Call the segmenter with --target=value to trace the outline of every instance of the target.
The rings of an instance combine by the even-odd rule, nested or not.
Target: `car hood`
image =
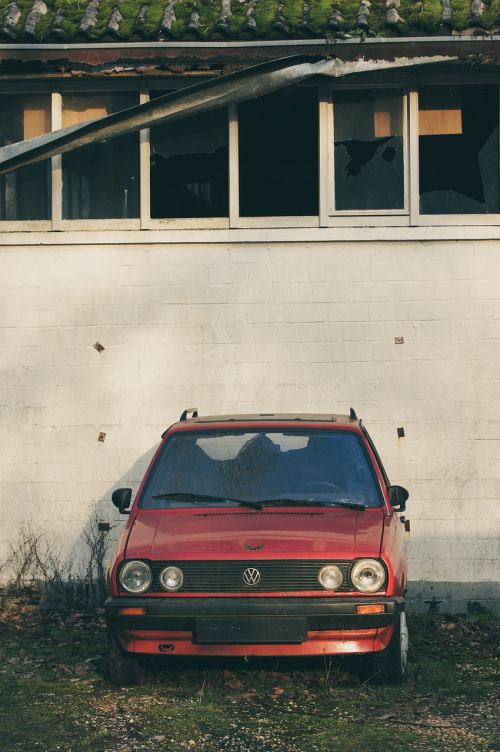
[[[379,556],[383,525],[383,508],[367,509],[363,512],[338,508],[320,508],[295,510],[288,508],[255,511],[246,509],[216,510],[212,509],[140,510],[131,527],[125,553],[126,558],[157,559],[162,560],[244,558],[346,558]]]

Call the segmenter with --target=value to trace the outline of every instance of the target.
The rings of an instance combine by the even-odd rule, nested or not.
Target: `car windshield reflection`
[[[379,487],[359,436],[353,432],[338,430],[320,431],[301,431],[190,431],[174,434],[166,442],[141,495],[141,508],[186,508],[193,505],[233,507],[253,504],[314,504],[327,506],[372,507],[380,506],[382,500]]]

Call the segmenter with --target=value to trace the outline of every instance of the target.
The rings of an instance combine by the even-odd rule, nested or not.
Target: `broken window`
[[[50,183],[50,159],[42,162],[24,167],[0,177],[0,220],[41,220],[50,218],[50,204],[51,200]],[[2,96],[0,110],[0,146],[4,146],[49,132],[51,128],[51,96]]]
[[[229,204],[228,155],[228,117],[226,108],[182,119],[172,123],[150,128],[151,159],[150,174],[151,218],[184,218],[227,217]]]
[[[404,208],[404,100],[400,92],[375,91],[334,92],[334,154],[335,210],[340,211],[367,210],[396,210]]]
[[[239,107],[239,195],[241,216],[317,216],[319,211],[318,142],[318,99],[316,89],[303,88],[284,91],[243,103]]]
[[[63,219],[97,219],[139,217],[139,140],[138,133],[103,140],[64,154],[62,158],[63,174]],[[138,96],[132,93],[122,94],[63,95],[62,104],[62,126],[67,127],[105,116],[130,107],[138,103]]]
[[[499,175],[498,90],[496,86],[465,85],[461,86],[426,86],[419,91],[419,137],[420,209],[422,214],[485,213],[496,213],[500,211],[499,200]]]

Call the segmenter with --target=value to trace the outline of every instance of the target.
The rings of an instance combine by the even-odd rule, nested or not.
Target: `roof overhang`
[[[308,57],[327,56],[350,62],[360,58],[367,60],[389,60],[399,57],[438,55],[453,55],[465,60],[472,55],[481,63],[500,65],[500,37],[493,35],[468,36],[464,35],[453,36],[357,37],[342,39],[315,38],[307,39],[263,39],[259,40],[167,41],[99,43],[0,43],[0,75],[2,79],[33,75],[37,76],[68,73],[80,75],[110,74],[124,73],[137,77],[167,70],[190,73],[196,70],[215,70],[219,72],[227,67],[246,67],[296,54]]]
[[[396,57],[390,60],[365,60],[343,61],[338,58],[319,59],[314,62],[300,56],[293,56],[254,66],[182,89],[157,98],[143,104],[100,118],[0,148],[0,175],[11,171],[104,139],[136,132],[142,129],[228,106],[269,94],[313,78],[336,79],[362,73],[378,72],[382,70],[413,69],[432,64],[454,62],[457,57],[432,55],[428,57]]]
[[[290,39],[228,40],[186,41],[164,40],[145,42],[94,42],[56,43],[0,43],[0,50],[82,50],[99,49],[103,52],[107,50],[156,49],[234,49],[296,47],[318,47],[327,46],[332,49],[346,46],[369,47],[384,45],[391,46],[421,44],[426,46],[468,44],[478,47],[490,43],[500,43],[500,35],[483,33],[474,35],[462,34],[436,36],[372,37],[357,37],[347,36],[343,39],[322,37],[318,38]]]

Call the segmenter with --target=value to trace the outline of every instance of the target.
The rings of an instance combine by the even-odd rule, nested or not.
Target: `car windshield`
[[[168,438],[153,467],[141,495],[140,504],[141,508],[176,508],[193,506],[238,506],[238,500],[264,504],[295,504],[316,502],[320,504],[346,505],[350,502],[370,507],[381,506],[381,495],[379,485],[360,437],[353,432],[336,429],[325,431],[300,430],[286,431],[263,430],[176,432]]]

